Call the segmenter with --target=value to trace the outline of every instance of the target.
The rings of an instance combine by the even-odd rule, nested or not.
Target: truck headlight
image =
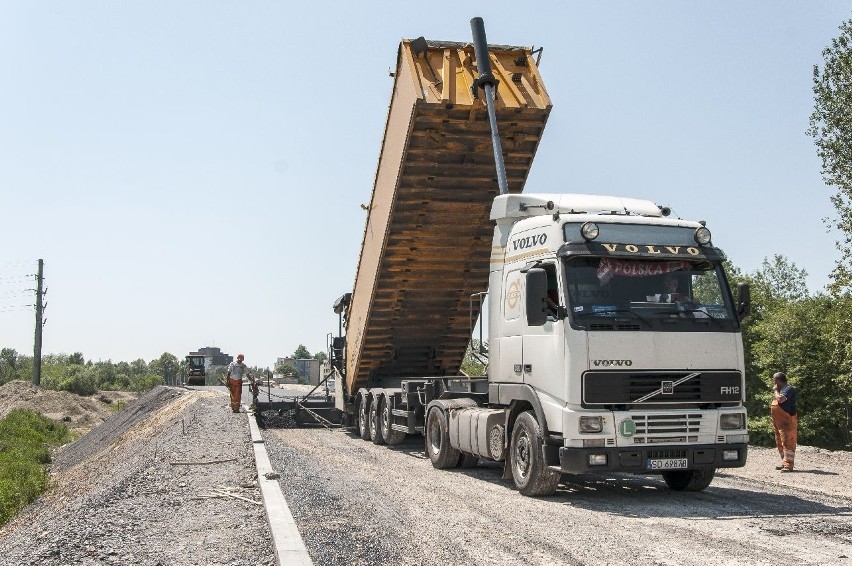
[[[599,233],[599,229],[598,225],[593,222],[585,222],[581,227],[581,235],[586,241],[590,241],[594,240],[598,237]]]
[[[603,419],[601,416],[581,416],[579,420],[579,433],[597,433],[602,431]]]
[[[697,243],[702,246],[708,244],[711,240],[711,232],[707,228],[702,226],[696,229],[694,233],[694,238]]]
[[[739,429],[744,428],[744,415],[741,413],[724,413],[720,415],[720,425],[721,429]]]

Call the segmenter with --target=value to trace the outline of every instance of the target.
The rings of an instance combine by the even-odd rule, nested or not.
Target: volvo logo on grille
[[[634,403],[641,403],[661,394],[674,394],[674,388],[688,381],[701,375],[701,372],[694,372],[675,381],[661,381],[661,387],[635,400]]]

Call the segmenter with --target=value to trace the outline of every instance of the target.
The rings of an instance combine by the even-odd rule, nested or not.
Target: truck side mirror
[[[750,288],[748,283],[737,283],[737,311],[740,317],[744,318],[750,315],[751,309]]]
[[[530,268],[526,274],[526,310],[527,322],[529,326],[539,326],[544,325],[547,321],[547,291],[548,287],[546,270],[539,268]]]

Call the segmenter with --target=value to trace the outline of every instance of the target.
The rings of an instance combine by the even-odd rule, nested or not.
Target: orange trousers
[[[241,402],[241,396],[243,385],[241,380],[237,380],[228,378],[227,382],[230,394],[230,405],[232,410],[239,410]]]
[[[772,402],[771,409],[771,413],[777,449],[782,460],[782,464],[785,469],[793,469],[794,465],[797,442],[797,415],[791,415],[779,407],[776,400]]]

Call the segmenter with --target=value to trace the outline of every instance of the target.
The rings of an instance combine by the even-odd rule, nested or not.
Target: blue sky
[[[179,356],[207,344],[246,354],[247,363],[268,366],[303,342],[311,352],[325,350],[326,334],[338,329],[331,302],[352,287],[366,214],[358,206],[369,201],[388,105],[398,43],[403,36],[467,42],[470,17],[483,16],[491,43],[544,46],[540,69],[554,106],[525,190],[532,192],[574,192],[647,198],[670,206],[680,217],[706,220],[716,243],[746,272],[759,268],[763,259],[781,253],[807,271],[810,291],[821,290],[837,255],[822,219],[833,214],[812,141],[805,133],[812,104],[811,69],[852,10],[848,2],[662,2],[414,3],[154,2],[0,2],[0,199],[0,345],[32,353],[33,313],[15,306],[32,301],[21,275],[34,272],[37,258],[44,258],[48,289],[44,352],[82,352],[89,359],[150,360],[167,350]]]

